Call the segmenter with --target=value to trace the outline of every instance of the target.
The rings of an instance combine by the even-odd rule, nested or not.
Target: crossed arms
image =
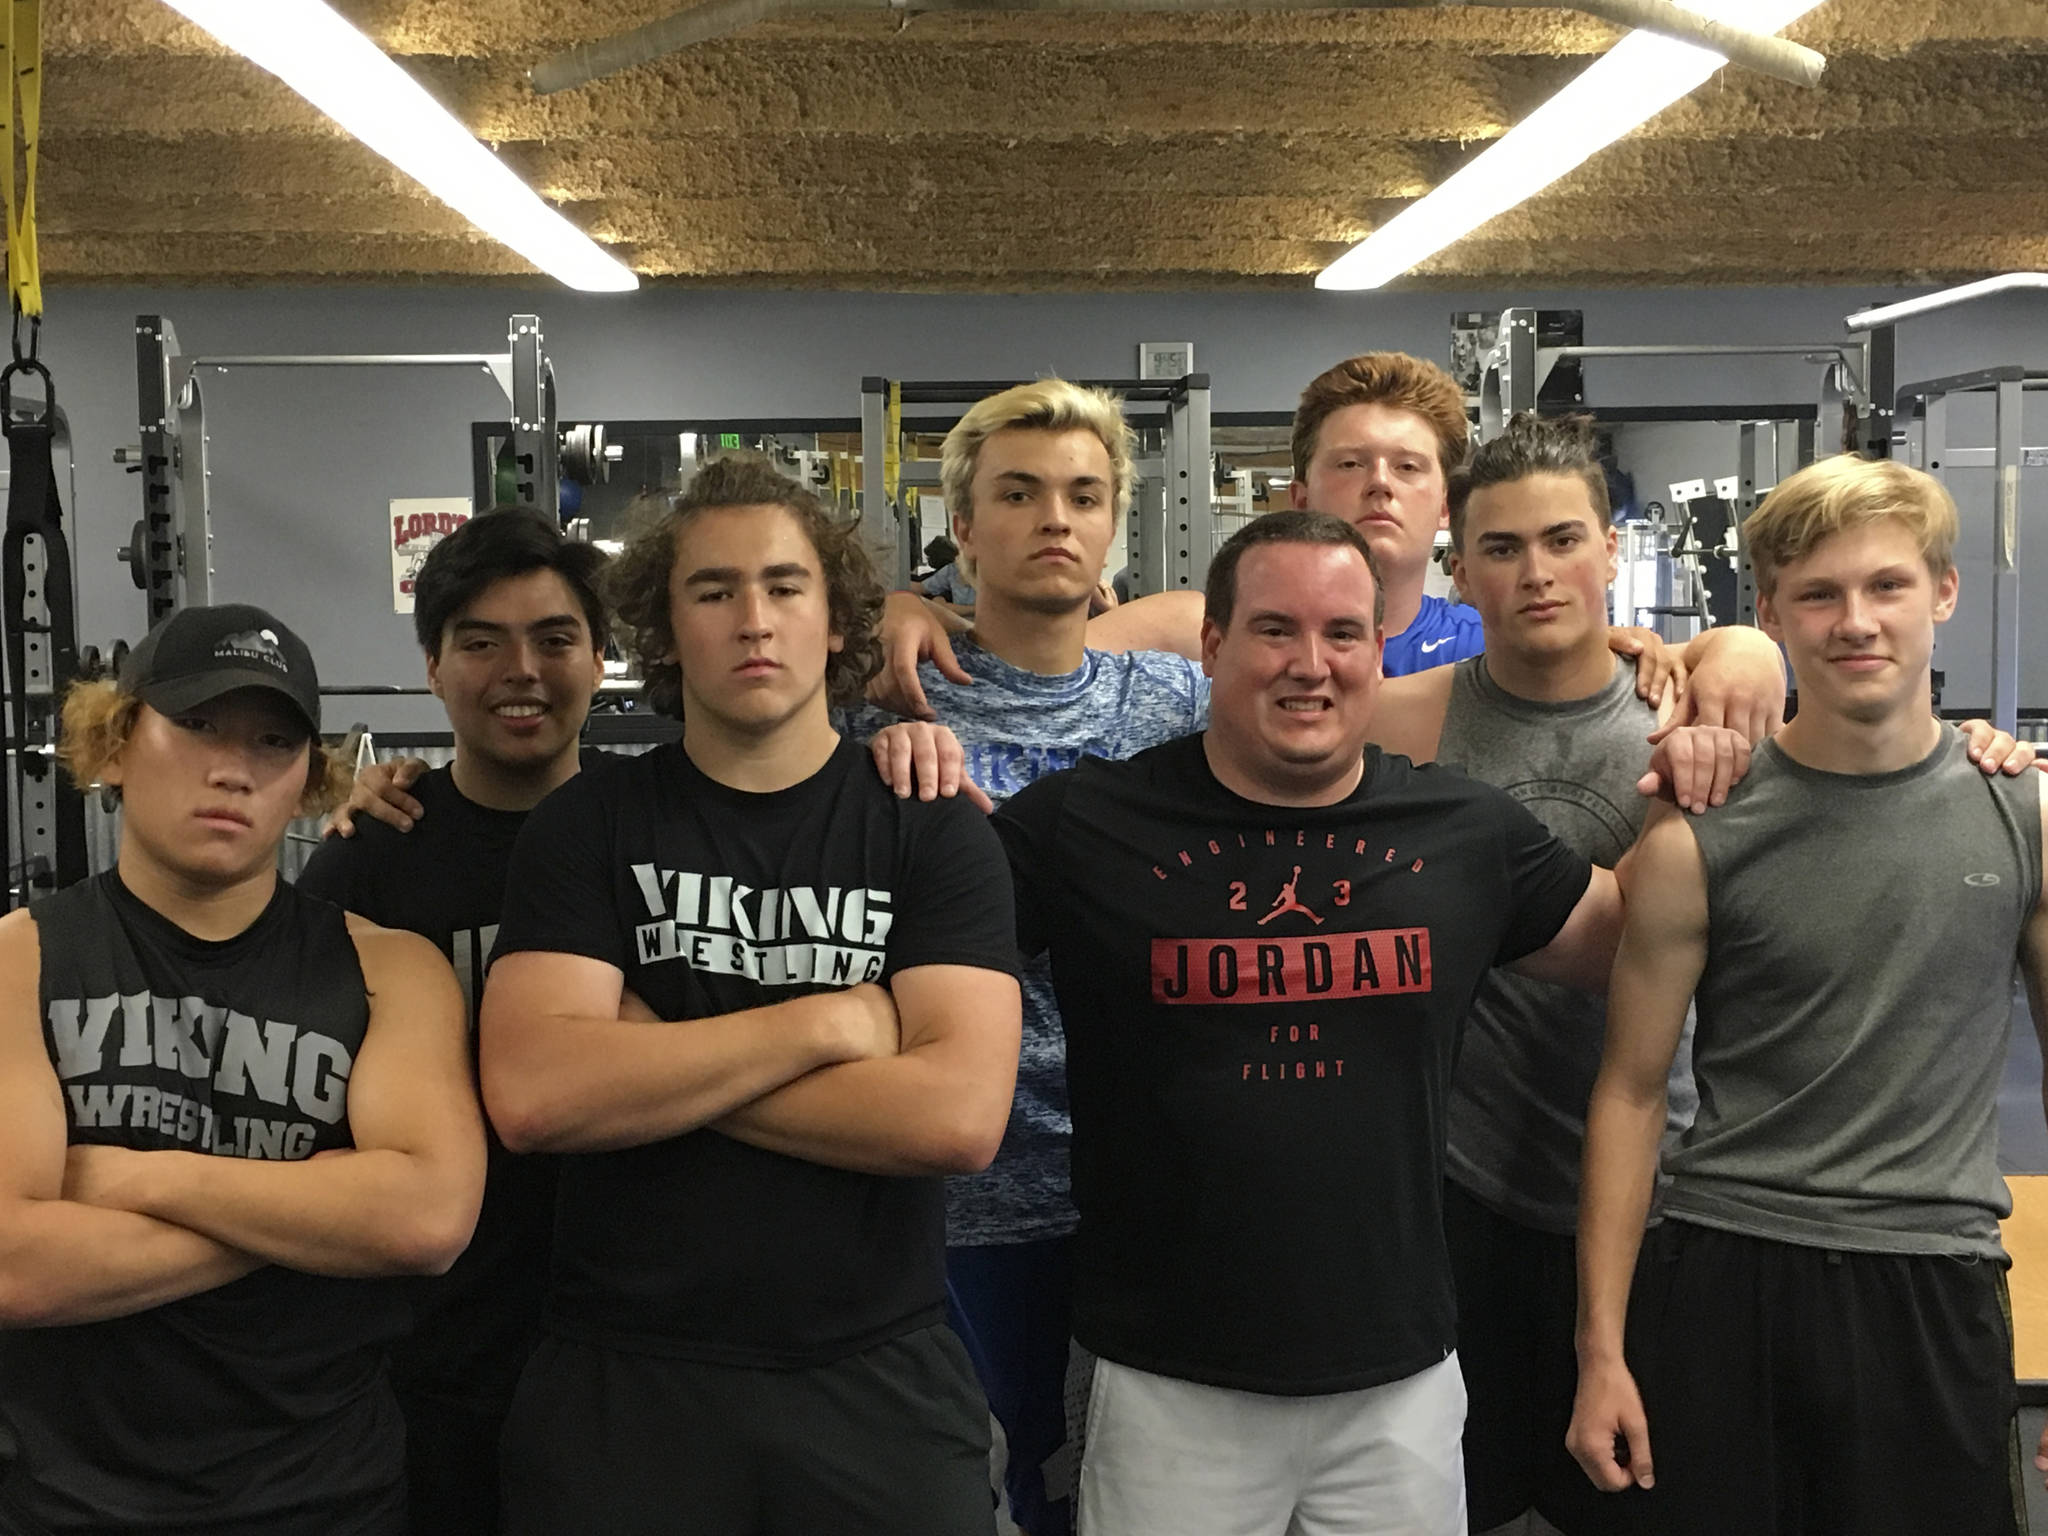
[[[267,1263],[340,1277],[442,1272],[467,1245],[481,1198],[485,1147],[468,1068],[462,998],[447,964],[426,940],[349,919],[371,1000],[370,1027],[349,1078],[347,1112],[356,1147],[295,1162],[272,1162],[180,1151],[68,1145],[63,1094],[43,1042],[38,1010],[40,950],[35,922],[26,910],[0,920],[0,1327],[76,1324],[127,1315],[228,1283]]]
[[[625,989],[622,971],[605,961],[538,950],[507,955],[494,962],[481,1009],[482,1083],[493,1123],[511,1149],[592,1152],[642,1145],[706,1127],[764,1149],[852,1171],[908,1176],[979,1171],[992,1161],[1007,1123],[1019,1051],[1021,1000],[1016,980],[1002,972],[961,965],[926,965],[901,970],[884,986],[871,983],[708,1018],[663,1022]]]

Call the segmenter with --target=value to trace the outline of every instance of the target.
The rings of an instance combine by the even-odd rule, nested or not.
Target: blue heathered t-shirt
[[[1485,645],[1482,617],[1475,608],[1432,595],[1425,595],[1415,619],[1400,635],[1387,637],[1382,671],[1386,677],[1398,677],[1461,661],[1484,651]]]
[[[1046,775],[1072,767],[1085,755],[1117,760],[1207,727],[1210,683],[1197,663],[1174,654],[1145,651],[1115,654],[1089,649],[1079,670],[1051,677],[1017,669],[960,635],[952,642],[961,665],[976,681],[970,688],[946,680],[929,662],[920,667],[920,680],[940,722],[952,729],[965,748],[967,769],[974,781],[999,803]],[[1078,1226],[1069,1186],[1070,1121],[1065,1078],[1065,1045],[1046,959],[1040,956],[1022,972],[1023,1022],[1020,1065],[1010,1121],[998,1156],[986,1172],[947,1181],[948,1244],[973,1247],[1044,1240],[1071,1234]],[[898,718],[866,706],[848,721],[848,734],[863,741]]]

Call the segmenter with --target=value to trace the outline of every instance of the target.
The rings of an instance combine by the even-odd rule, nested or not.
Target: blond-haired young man
[[[946,437],[941,478],[961,557],[972,564],[977,598],[974,633],[955,642],[963,683],[926,664],[920,683],[943,721],[962,741],[969,776],[997,802],[1088,755],[1120,759],[1205,725],[1208,681],[1186,657],[1148,652],[1108,653],[1088,647],[1089,610],[1116,524],[1132,495],[1131,438],[1119,401],[1104,392],[1053,378],[1011,388],[974,405]],[[948,1272],[955,1325],[966,1339],[1008,1441],[1008,1491],[1013,1518],[1031,1536],[1062,1536],[1069,1531],[1075,1462],[1064,1405],[1069,1333],[1070,1247],[1077,1220],[1069,1192],[1065,1043],[1043,963],[1025,969],[1023,1045],[1015,1101],[1001,1151],[987,1173],[952,1181],[948,1201]],[[863,738],[892,718],[871,710],[852,730]]]
[[[2037,1029],[2048,1019],[2048,905],[2042,894],[2044,777],[1986,777],[1969,764],[1963,737],[1931,716],[1930,669],[1934,632],[1956,607],[1955,507],[1937,481],[1903,465],[1838,457],[1788,478],[1744,527],[1765,627],[1791,658],[1801,706],[1718,811],[1652,822],[1626,875],[1627,922],[1611,985],[1607,1046],[1589,1110],[1580,1235],[1580,1380],[1569,1444],[1596,1484],[1637,1502],[1644,1532],[2014,1532],[2017,1500],[2014,1387],[1998,1221],[2011,1207],[1997,1164],[1996,1102],[2010,1024],[2015,962],[2028,982]],[[1662,1227],[1643,1235],[1665,1112],[1665,1079],[1690,995],[1697,998],[1698,1119],[1665,1163]]]

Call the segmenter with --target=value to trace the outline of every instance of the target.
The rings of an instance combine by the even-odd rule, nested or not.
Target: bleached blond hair
[[[62,704],[58,756],[75,785],[82,789],[99,783],[105,770],[127,745],[144,703],[137,695],[122,691],[114,681],[102,678],[76,681],[68,688]],[[299,807],[300,815],[322,815],[347,799],[353,783],[353,773],[337,752],[315,735],[311,738],[306,780]]]
[[[1741,525],[1741,538],[1754,568],[1758,592],[1772,593],[1780,569],[1811,554],[1822,541],[1837,533],[1889,520],[1903,525],[1913,537],[1930,572],[1937,581],[1951,569],[1959,522],[1955,502],[1940,481],[1928,473],[1890,459],[1870,460],[1845,454],[1822,459],[1787,478],[1768,494],[1756,512]]]
[[[948,433],[942,449],[941,482],[946,509],[956,524],[971,525],[973,516],[972,487],[982,446],[994,433],[1011,428],[1060,432],[1079,429],[1091,431],[1104,445],[1110,460],[1111,502],[1114,514],[1119,520],[1128,512],[1133,493],[1133,449],[1135,436],[1124,417],[1120,398],[1107,391],[1054,378],[1014,386],[977,402]],[[974,574],[965,558],[959,562],[970,582]]]

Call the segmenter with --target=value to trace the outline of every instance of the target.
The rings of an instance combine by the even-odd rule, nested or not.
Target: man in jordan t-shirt
[[[383,1360],[401,1321],[392,1291],[370,1277],[443,1272],[469,1241],[484,1177],[484,1141],[467,1059],[461,994],[445,960],[420,936],[384,930],[279,881],[276,858],[291,818],[330,806],[338,773],[318,737],[319,691],[312,655],[292,631],[252,606],[186,607],[158,625],[129,656],[118,679],[77,683],[66,697],[61,752],[75,782],[116,789],[123,811],[117,866],[0,919],[0,1434],[17,1453],[0,1486],[0,1532],[10,1536],[335,1536],[404,1536],[404,1433]]]
[[[1498,789],[1364,747],[1380,677],[1381,611],[1370,546],[1347,522],[1295,511],[1257,519],[1220,549],[1209,574],[1203,662],[1213,681],[1210,728],[1116,764],[1092,760],[1022,791],[995,818],[1015,870],[1023,948],[1047,951],[1067,1036],[1077,1207],[1075,1337],[1099,1355],[1080,1484],[1082,1528],[1133,1536],[1313,1530],[1445,1536],[1465,1530],[1459,1440],[1464,1404],[1440,1208],[1446,1089],[1459,1031],[1479,982],[1495,963],[1584,987],[1603,984],[1619,924],[1618,888]]]
[[[508,1147],[581,1153],[564,1161],[545,1339],[525,1369],[504,1433],[504,1530],[515,1535],[989,1536],[987,1407],[959,1341],[944,1324],[944,1175],[987,1165],[1007,1123],[1020,1044],[1014,920],[1002,852],[985,819],[965,801],[898,799],[831,724],[827,705],[852,703],[877,663],[872,627],[882,602],[854,530],[765,462],[734,456],[703,468],[671,513],[620,555],[611,578],[619,629],[644,670],[654,706],[683,719],[683,740],[596,775],[578,775],[532,812],[515,846],[499,940],[480,1015],[485,1101]]]

